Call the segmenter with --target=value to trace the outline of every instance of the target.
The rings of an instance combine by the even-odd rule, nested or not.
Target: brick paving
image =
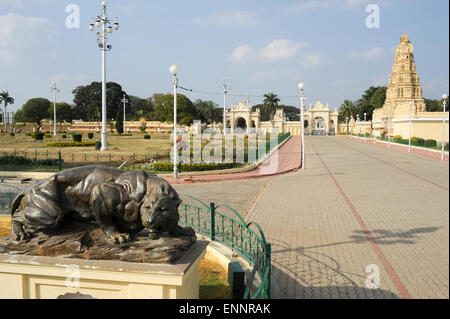
[[[262,227],[268,240],[273,244],[273,267],[272,278],[278,285],[281,298],[449,298],[449,167],[447,162],[359,143],[343,137],[306,137],[306,171],[272,178],[247,218],[258,222]],[[366,266],[376,264],[380,272],[380,289],[374,290],[366,288]]]

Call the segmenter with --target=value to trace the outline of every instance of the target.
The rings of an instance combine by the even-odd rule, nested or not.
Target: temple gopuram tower
[[[407,34],[403,34],[400,39],[400,43],[396,50],[391,76],[389,80],[385,103],[383,107],[374,112],[374,128],[378,131],[384,130],[387,131],[388,127],[388,110],[390,106],[391,119],[402,117],[406,114],[409,118],[409,103],[413,101],[413,116],[420,112],[425,112],[425,102],[422,95],[422,89],[420,84],[419,77],[416,72],[416,67],[414,59],[414,48],[412,43],[410,42]],[[391,136],[393,127],[391,124]]]

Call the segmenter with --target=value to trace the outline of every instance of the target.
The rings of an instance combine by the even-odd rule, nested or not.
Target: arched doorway
[[[334,120],[330,120],[329,135],[336,135],[336,132]]]
[[[315,118],[313,123],[312,130],[312,135],[326,136],[326,127],[325,120],[321,117],[317,117],[319,118]]]
[[[239,118],[240,119],[237,119],[236,123],[236,127],[239,131],[240,130],[246,131],[247,129],[247,124],[245,119],[243,118]]]
[[[309,135],[309,122],[308,120],[304,120],[304,133],[305,135]]]

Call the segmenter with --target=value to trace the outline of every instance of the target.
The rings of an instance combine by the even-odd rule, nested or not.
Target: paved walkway
[[[170,184],[181,184],[201,182],[226,181],[235,180],[240,180],[265,177],[283,174],[294,170],[300,167],[301,163],[301,137],[297,136],[292,136],[287,142],[264,163],[257,168],[251,171],[238,173],[207,175],[201,175],[183,176],[176,180],[170,177],[164,177]]]
[[[438,160],[359,143],[343,137],[306,137],[306,171],[272,178],[263,191],[247,218],[258,222],[262,227],[268,240],[272,243],[273,261],[272,277],[277,283],[282,298],[449,298],[449,164]],[[380,275],[380,289],[374,290],[366,288],[367,265],[377,265]]]

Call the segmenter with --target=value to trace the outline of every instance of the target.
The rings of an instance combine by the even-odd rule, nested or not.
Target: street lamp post
[[[443,94],[442,98],[443,100],[443,128],[442,145],[442,149],[441,160],[443,161],[445,158],[445,116],[446,104],[446,100],[448,97],[448,95],[447,94]]]
[[[123,99],[121,101],[123,104],[124,113],[123,122],[123,128],[125,134],[126,132],[126,105],[129,101],[126,97],[125,93],[123,96]]]
[[[223,129],[224,135],[225,137],[227,133],[226,132],[227,127],[226,126],[226,100],[227,102],[226,98],[228,91],[232,88],[227,84],[227,80],[228,79],[224,78],[224,83],[222,87],[224,91],[224,104],[223,121]]]
[[[302,153],[302,170],[306,169],[305,168],[305,152],[304,133],[304,103],[305,97],[304,92],[305,84],[302,82],[298,84],[298,88],[300,89],[301,95],[300,93],[301,111],[301,133]]]
[[[95,27],[99,28],[102,27],[102,31],[97,33],[97,38],[98,46],[102,52],[102,115],[101,150],[104,151],[108,150],[108,143],[107,120],[106,88],[106,52],[112,49],[112,45],[105,45],[108,41],[108,33],[113,33],[113,24],[115,30],[119,30],[119,25],[118,18],[112,19],[108,18],[106,10],[107,6],[107,2],[102,0],[102,13],[95,18],[92,18],[89,28],[90,31],[94,31]]]
[[[364,143],[366,143],[366,127],[367,117],[367,113],[364,113]]]
[[[177,155],[178,157],[177,133],[177,95],[178,81],[177,74],[179,73],[179,69],[176,65],[172,65],[170,68],[170,72],[174,77],[173,83],[174,87],[174,135],[173,139],[174,143],[174,147],[173,170],[173,175],[174,179],[177,179],[178,172],[177,168],[178,162]]]
[[[409,123],[409,145],[408,150],[409,154],[411,152],[412,138],[412,113],[413,101],[410,101],[409,104],[409,116],[410,114]]]
[[[390,116],[391,118],[390,110],[390,106],[388,106],[388,148],[390,149],[391,133],[391,121]]]
[[[56,115],[56,94],[60,92],[60,88],[59,90],[56,86],[56,82],[55,81],[52,88],[51,86],[51,92],[53,93],[54,101],[54,136],[57,136],[57,132],[56,123],[57,122]]]
[[[374,122],[375,114],[375,109],[372,114],[372,119],[371,124],[372,134],[374,139],[374,143],[376,146],[376,141],[375,130],[373,120]]]

